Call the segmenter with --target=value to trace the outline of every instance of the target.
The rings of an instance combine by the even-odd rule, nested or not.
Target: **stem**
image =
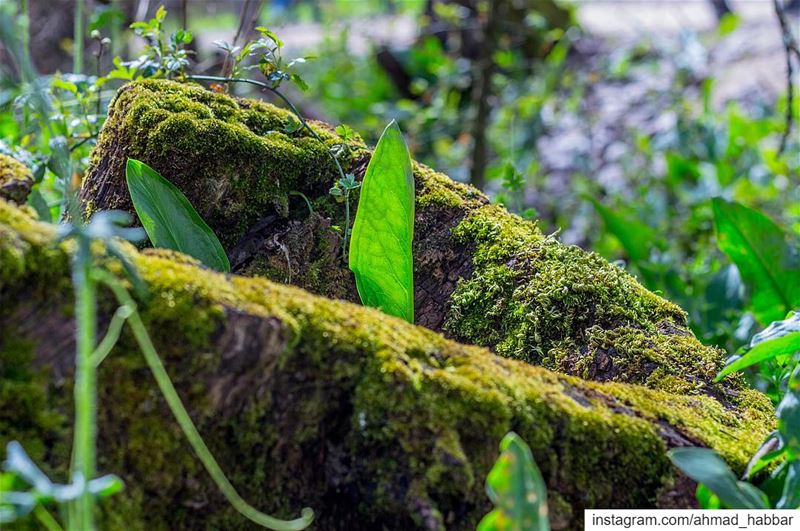
[[[46,508],[39,504],[37,504],[34,509],[33,512],[36,517],[43,526],[49,531],[63,531],[63,529],[55,519]]]
[[[344,236],[342,246],[342,252],[343,260],[346,260],[347,256],[347,248],[348,238],[350,230],[350,207],[349,198],[350,190],[346,188],[345,193],[345,221]]]
[[[301,197],[305,202],[307,206],[309,211],[309,215],[313,215],[314,213],[313,208],[310,201],[306,195],[301,192],[297,192],[293,191],[288,193],[290,194],[288,195],[293,195]]]
[[[74,32],[74,60],[73,73],[78,74],[82,73],[83,65],[83,52],[84,22],[83,18],[84,10],[84,0],[76,0],[75,7]]]
[[[278,531],[292,531],[305,529],[313,521],[313,512],[307,508],[303,509],[301,518],[288,521],[282,520],[266,515],[249,504],[241,497],[230,482],[206,445],[184,406],[159,357],[142,320],[130,295],[111,274],[103,270],[95,270],[96,277],[111,289],[121,306],[128,308],[130,313],[128,323],[140,349],[172,413],[196,454],[219,489],[232,506],[241,514],[257,524]]]
[[[73,282],[75,293],[76,319],[76,345],[77,351],[75,383],[74,385],[75,417],[72,471],[72,481],[76,482],[80,475],[86,483],[94,477],[95,470],[96,410],[96,370],[92,359],[96,330],[96,285],[90,274],[91,266],[91,253],[88,243],[83,243],[76,256],[73,274]],[[74,509],[68,522],[68,529],[86,531],[94,529],[93,496],[85,489],[80,497],[74,501]]]
[[[92,362],[95,367],[98,367],[111,351],[113,347],[117,342],[120,336],[123,325],[125,321],[130,315],[131,309],[126,306],[120,306],[113,315],[106,334],[103,339],[92,354]]]

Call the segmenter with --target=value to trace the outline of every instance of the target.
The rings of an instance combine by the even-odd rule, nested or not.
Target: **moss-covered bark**
[[[488,347],[500,354],[589,379],[639,383],[654,389],[715,396],[727,403],[738,404],[742,381],[736,377],[716,385],[712,380],[724,362],[721,351],[701,345],[686,327],[684,311],[643,288],[632,276],[594,254],[561,243],[541,233],[535,223],[525,221],[488,202],[480,192],[415,163],[417,194],[415,244],[416,322],[462,341]],[[341,141],[324,123],[312,125],[326,144],[315,141],[303,128],[296,131],[289,113],[266,103],[211,93],[197,86],[164,81],[142,81],[124,87],[111,106],[82,195],[87,212],[111,208],[131,209],[124,183],[124,166],[127,156],[145,161],[179,186],[219,234],[232,259],[235,272],[294,284],[324,296],[358,301],[351,275],[337,253],[344,209],[327,194],[336,177],[326,150]],[[361,177],[369,157],[369,149],[355,141],[342,159],[346,169]],[[310,198],[313,216],[303,199],[292,191]]]
[[[0,197],[20,204],[24,203],[31,190],[34,180],[31,172],[29,168],[14,158],[0,153]]]
[[[668,447],[696,444],[714,447],[739,471],[773,424],[770,403],[756,391],[742,391],[740,399],[749,406],[730,409],[711,397],[674,394],[627,384],[591,382],[497,356],[486,349],[456,344],[438,334],[357,305],[325,299],[269,280],[217,274],[168,252],[140,253],[131,248],[129,252],[149,290],[148,300],[139,302],[144,320],[187,408],[238,489],[259,507],[289,517],[308,504],[318,512],[318,529],[471,529],[489,506],[481,484],[497,454],[497,443],[508,430],[516,430],[528,442],[548,484],[556,529],[577,529],[585,507],[685,506],[694,497],[691,483],[677,480],[665,453]],[[0,444],[16,438],[60,480],[69,454],[71,374],[74,353],[67,249],[54,243],[54,227],[34,222],[24,211],[0,199]],[[121,473],[128,489],[103,505],[109,529],[242,529],[250,527],[221,500],[179,432],[131,338],[127,334],[100,369],[100,471]],[[104,292],[100,312],[108,317],[115,307]]]

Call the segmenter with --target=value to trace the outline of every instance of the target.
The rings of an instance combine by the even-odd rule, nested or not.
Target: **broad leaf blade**
[[[181,191],[152,168],[137,160],[129,159],[126,168],[126,180],[135,210],[147,234],[154,246],[179,251],[196,258],[207,266],[222,272],[230,272],[230,264],[223,248],[215,234],[200,216]]]
[[[369,164],[361,188],[360,197],[349,249],[349,266],[355,275],[357,288],[363,304],[382,309],[385,313],[400,317],[413,324],[414,318],[414,301],[412,245],[414,226],[414,181],[407,146],[398,126],[393,120],[385,129],[376,147]]]
[[[652,249],[657,244],[659,239],[656,231],[644,223],[632,217],[613,210],[594,198],[588,197],[605,224],[606,230],[614,235],[622,245],[626,253],[632,262],[637,263],[648,259]]]
[[[737,480],[733,473],[725,462],[712,450],[705,448],[677,448],[670,451],[669,456],[673,463],[677,467],[693,480],[704,485],[719,498],[721,502],[731,509],[762,509],[767,508],[763,493],[751,485]]]
[[[486,479],[486,492],[497,508],[482,519],[478,526],[478,531],[518,530],[523,531],[549,531],[549,525],[545,484],[528,446],[519,436],[512,432],[505,436],[500,446],[502,452]]]
[[[759,212],[739,204],[715,198],[712,204],[719,247],[737,266],[750,294],[753,311],[760,322],[767,323],[781,319],[788,311],[800,304],[800,257],[795,249],[789,245],[788,236],[766,216]]]
[[[716,379],[718,381],[727,375],[731,373],[779,356],[789,355],[790,356],[800,351],[800,332],[793,332],[786,335],[769,340],[758,344],[742,356],[734,358],[723,369],[719,374]]]

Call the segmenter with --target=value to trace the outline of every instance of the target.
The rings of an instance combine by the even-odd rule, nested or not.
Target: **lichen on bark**
[[[500,354],[589,379],[638,383],[656,389],[714,396],[731,405],[739,404],[744,384],[739,376],[714,384],[713,378],[725,359],[719,350],[700,344],[688,329],[682,309],[643,288],[632,276],[593,253],[565,245],[501,207],[490,205],[483,193],[414,162],[417,197],[415,240],[415,299],[417,323],[462,341],[488,347]],[[181,188],[217,233],[234,261],[236,272],[294,284],[322,295],[353,301],[359,300],[350,273],[337,253],[345,210],[327,194],[337,175],[326,150],[342,141],[328,125],[311,123],[324,142],[315,141],[304,129],[293,130],[289,112],[262,102],[212,93],[198,86],[151,80],[123,86],[110,108],[81,196],[87,211],[131,207],[124,183],[124,163],[127,156],[144,160]],[[360,179],[371,152],[359,139],[349,145],[342,163]],[[313,214],[300,194],[309,200]]]
[[[676,394],[628,384],[592,382],[498,356],[483,348],[458,344],[434,332],[357,305],[325,299],[270,280],[219,274],[163,252],[141,253],[127,245],[126,250],[148,287],[149,297],[138,302],[148,330],[196,424],[240,492],[263,509],[288,518],[306,504],[316,508],[318,529],[471,529],[489,507],[482,483],[496,456],[497,442],[512,428],[529,443],[549,488],[555,530],[579,528],[584,508],[672,506],[689,498],[693,487],[678,481],[665,452],[673,446],[702,445],[716,449],[738,472],[774,424],[770,401],[755,391],[742,391],[741,407],[732,408],[711,397]],[[27,213],[0,199],[0,444],[17,437],[55,478],[63,478],[68,455],[71,379],[74,350],[67,246],[56,244],[53,227],[33,221]],[[127,333],[100,369],[100,471],[121,473],[128,489],[103,504],[108,529],[249,529],[217,493],[173,422],[131,337]],[[105,323],[115,308],[109,294],[101,293],[100,313]],[[32,401],[27,407],[16,407],[18,386]],[[119,274],[119,265],[112,262],[106,266]]]

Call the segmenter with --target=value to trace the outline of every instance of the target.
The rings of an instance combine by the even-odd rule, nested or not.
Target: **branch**
[[[787,81],[787,104],[785,117],[786,125],[785,129],[782,135],[777,154],[779,156],[785,151],[789,136],[793,128],[794,120],[793,108],[794,104],[794,85],[793,83],[794,71],[792,59],[793,55],[799,63],[800,61],[800,48],[791,31],[785,12],[784,7],[779,0],[773,0],[773,6],[781,28],[786,59]]]

